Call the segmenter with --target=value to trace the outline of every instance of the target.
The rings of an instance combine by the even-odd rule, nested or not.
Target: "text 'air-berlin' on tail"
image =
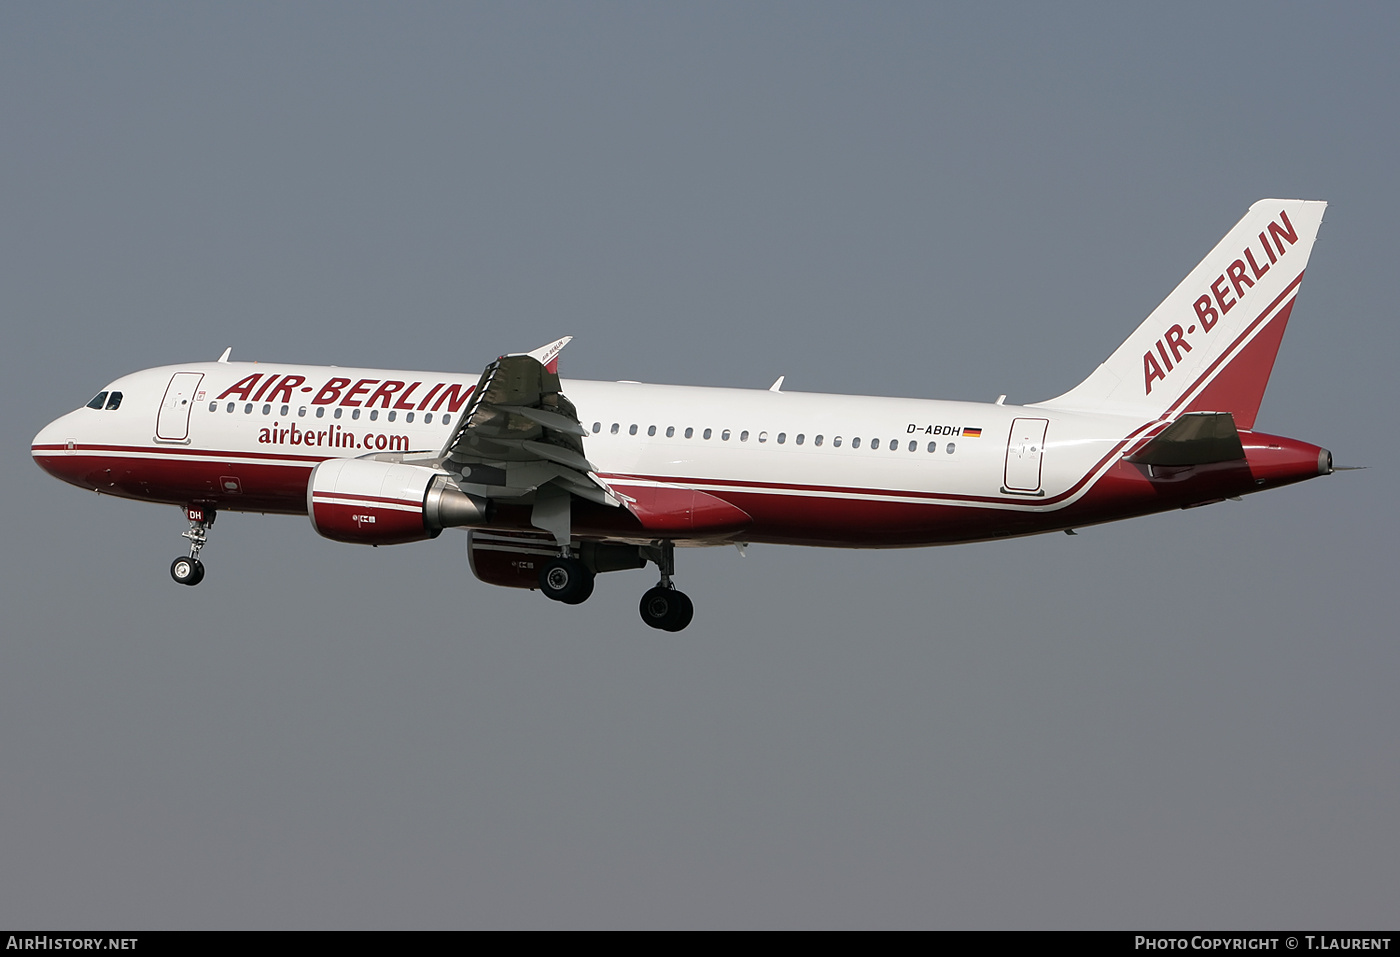
[[[1323,201],[1271,200],[1258,201],[1202,261],[1097,370],[1070,392],[1037,405],[1045,408],[1136,415],[1148,419],[1162,419],[1193,411],[1231,412],[1239,429],[1252,428],[1326,205]]]
[[[1180,508],[1195,508],[1332,472],[1331,453],[1313,444],[1254,431],[1256,416],[1326,206],[1321,201],[1265,200],[1257,203],[1129,338],[1081,384],[1058,398],[1028,405],[786,392],[782,376],[769,388],[733,389],[560,379],[558,365],[567,336],[532,352],[501,354],[480,375],[260,362],[193,362],[144,370],[114,380],[82,407],[51,422],[33,439],[32,455],[41,468],[68,483],[105,494],[180,506],[191,547],[170,565],[175,582],[195,586],[205,577],[200,555],[218,511],[304,514],[318,534],[335,541],[380,546],[420,541],[463,527],[469,568],[485,583],[532,590],[569,605],[585,601],[598,574],[657,565],[659,582],[643,594],[638,610],[647,626],[677,632],[690,623],[695,607],[673,584],[675,547],[760,543],[859,548],[888,548],[986,541],[1076,528]]]

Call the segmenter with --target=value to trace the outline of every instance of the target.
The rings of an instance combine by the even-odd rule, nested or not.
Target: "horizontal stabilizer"
[[[1126,457],[1127,461],[1137,464],[1164,466],[1198,465],[1239,460],[1245,457],[1241,440],[1231,412],[1205,412],[1185,414],[1151,440],[1137,452]]]

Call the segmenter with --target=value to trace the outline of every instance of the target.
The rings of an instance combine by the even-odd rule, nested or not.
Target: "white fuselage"
[[[619,490],[664,486],[694,488],[733,503],[753,517],[752,526],[735,539],[870,547],[932,544],[1033,533],[1191,504],[1156,487],[1143,497],[1122,492],[1123,481],[1151,488],[1150,476],[1122,464],[1122,451],[1160,424],[1119,416],[983,403],[570,380],[562,383],[586,431],[584,451],[603,480]],[[46,469],[75,484],[126,497],[220,509],[305,513],[307,477],[319,461],[394,452],[430,454],[443,448],[475,385],[475,379],[453,374],[295,365],[207,362],[150,369],[117,379],[103,392],[123,394],[119,409],[80,408],[48,425],[34,441],[34,455]],[[1198,490],[1188,485],[1176,489],[1187,498],[1217,498],[1218,487]],[[607,515],[593,534],[608,535]],[[1102,495],[1105,477],[1118,492]]]

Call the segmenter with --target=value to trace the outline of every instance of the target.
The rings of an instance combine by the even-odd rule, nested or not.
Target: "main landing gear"
[[[653,628],[671,632],[679,632],[689,625],[693,617],[694,611],[693,605],[688,596],[670,586],[658,584],[644,593],[639,605],[639,612],[644,623]]]
[[[541,569],[539,575],[540,590],[550,599],[569,604],[580,604],[590,597],[594,589],[595,573],[587,568],[581,560],[567,555],[548,561]]]
[[[672,579],[674,572],[674,544],[668,540],[655,545],[642,548],[643,555],[656,563],[660,571],[660,581],[643,595],[639,605],[639,612],[644,623],[653,628],[671,632],[678,632],[689,626],[694,614],[694,607],[689,597],[675,588]]]
[[[170,568],[171,577],[177,583],[191,586],[199,584],[204,579],[205,569],[198,556],[207,541],[207,530],[214,522],[216,515],[215,510],[196,506],[188,506],[186,512],[191,527],[181,535],[190,541],[190,553],[188,557],[182,556],[173,561]]]
[[[687,595],[675,589],[672,579],[674,572],[674,543],[666,541],[641,547],[613,545],[597,546],[586,543],[582,546],[587,563],[572,554],[570,549],[564,547],[562,556],[550,560],[541,567],[538,576],[538,588],[550,599],[569,604],[580,604],[589,598],[593,591],[597,572],[642,567],[647,560],[657,563],[661,573],[659,583],[643,595],[639,607],[641,618],[649,627],[677,633],[689,625],[694,615],[694,607]],[[600,553],[603,548],[616,549],[618,553],[605,557]],[[628,556],[625,560],[620,554],[625,547]]]

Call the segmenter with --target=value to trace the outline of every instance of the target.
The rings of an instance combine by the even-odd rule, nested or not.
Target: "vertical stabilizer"
[[[1132,415],[1147,419],[1163,419],[1194,411],[1231,413],[1240,429],[1252,428],[1326,206],[1325,202],[1269,199],[1259,201],[1108,359],[1072,391],[1035,405],[1047,408]]]

